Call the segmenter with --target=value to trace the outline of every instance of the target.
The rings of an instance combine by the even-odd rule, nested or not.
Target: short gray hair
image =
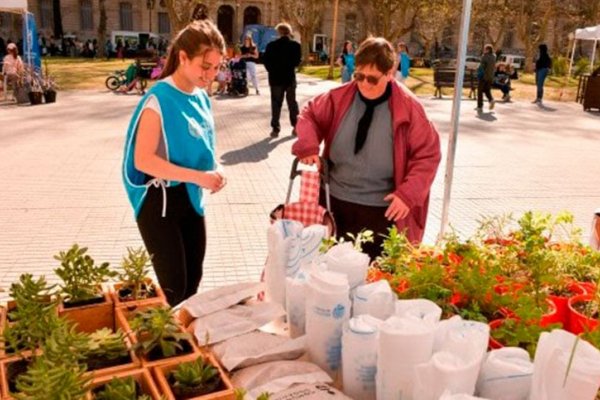
[[[288,23],[283,22],[281,23],[277,24],[275,28],[279,35],[284,36],[290,36],[292,32],[292,28],[290,24]]]

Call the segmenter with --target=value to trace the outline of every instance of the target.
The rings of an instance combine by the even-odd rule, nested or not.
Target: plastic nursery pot
[[[598,326],[599,322],[597,318],[590,318],[582,313],[579,308],[578,305],[584,304],[592,301],[594,297],[593,295],[586,294],[584,295],[578,295],[569,299],[568,304],[570,312],[570,322],[567,328],[568,331],[574,334],[579,334],[586,331],[594,330]]]
[[[578,285],[584,289],[586,295],[587,294],[594,294],[596,291],[596,284],[592,282],[577,282]]]
[[[557,311],[557,315],[558,321],[562,323],[565,328],[569,326],[570,322],[570,310],[568,304],[570,298],[576,295],[586,294],[586,290],[578,283],[571,283],[566,289],[572,294],[561,296],[553,295],[549,295],[548,298],[553,301],[556,307]]]
[[[488,345],[490,349],[499,349],[504,347],[504,345],[494,338],[493,337],[491,333],[494,329],[498,328],[504,323],[505,319],[501,318],[503,319],[497,319],[489,322],[488,324],[490,328],[490,332],[489,341]]]
[[[548,311],[540,318],[539,324],[542,328],[552,324],[562,323],[559,316],[556,304],[549,297],[546,300],[549,306]]]
[[[42,104],[43,94],[42,92],[29,92],[28,94],[31,105],[37,105]]]
[[[52,103],[56,102],[56,100],[57,92],[53,90],[49,90],[43,93],[44,97],[45,103]]]

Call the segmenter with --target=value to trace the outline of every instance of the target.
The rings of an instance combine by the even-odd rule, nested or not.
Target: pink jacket
[[[409,240],[416,243],[422,241],[427,216],[430,188],[434,180],[441,157],[440,145],[438,132],[428,119],[422,106],[413,94],[393,80],[392,94],[389,101],[394,135],[394,166],[395,194],[401,198],[410,209],[409,216],[395,223],[400,231],[406,230]],[[356,82],[350,82],[312,99],[303,110],[299,117],[296,127],[298,138],[292,148],[292,153],[300,158],[318,154],[320,142],[325,141],[323,157],[327,159],[334,136],[342,120],[354,99],[357,88]]]

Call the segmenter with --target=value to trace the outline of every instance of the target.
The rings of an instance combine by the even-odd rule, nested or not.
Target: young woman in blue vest
[[[338,60],[338,64],[341,65],[341,75],[342,83],[350,82],[354,73],[355,65],[355,58],[353,45],[351,41],[345,41],[343,46],[343,50]]]
[[[134,113],[128,129],[123,166],[123,179],[144,244],[151,255],[155,272],[170,305],[175,305],[196,293],[202,276],[206,242],[204,198],[204,189],[214,194],[225,186],[226,180],[216,160],[215,153],[215,131],[210,102],[205,89],[215,78],[225,51],[225,41],[215,25],[208,21],[195,21],[178,33],[171,46],[161,78],[141,100]]]

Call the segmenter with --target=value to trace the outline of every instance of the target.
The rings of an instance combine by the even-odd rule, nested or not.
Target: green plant
[[[152,267],[151,261],[152,257],[147,253],[143,247],[137,249],[127,248],[128,254],[123,259],[121,266],[123,273],[119,274],[119,278],[123,281],[123,287],[131,290],[131,298],[135,300],[148,297],[148,288],[146,288],[146,280],[151,267]]]
[[[257,400],[269,400],[271,396],[271,394],[267,392],[262,392],[257,398]]]
[[[88,389],[91,377],[85,375],[85,371],[83,367],[78,364],[68,364],[58,363],[45,356],[41,356],[36,359],[26,372],[18,377],[16,385],[19,392],[12,396],[18,400],[58,400],[71,399],[76,400],[85,399]]]
[[[101,390],[96,393],[94,397],[97,400],[151,400],[152,398],[146,394],[138,395],[138,387],[136,382],[133,377],[127,377],[125,378],[114,378],[109,382],[103,386]]]
[[[369,230],[361,230],[358,234],[346,233],[346,236],[352,241],[354,249],[358,251],[362,251],[362,245],[365,243],[372,243],[374,240],[373,231]],[[339,239],[335,237],[332,237],[323,239],[319,248],[320,253],[325,253],[334,246],[338,244],[345,243],[346,241],[344,237],[340,237]]]
[[[557,76],[564,76],[568,73],[569,69],[570,60],[567,58],[563,56],[556,56],[552,61],[552,75]]]
[[[163,357],[169,357],[175,355],[178,350],[184,350],[180,342],[184,340],[192,338],[188,333],[182,332],[176,321],[172,309],[165,307],[156,307],[137,312],[130,322],[131,327],[138,339],[135,348],[136,352],[146,355],[156,348],[160,349],[161,353]]]
[[[83,247],[81,248],[75,243],[67,252],[62,251],[53,257],[60,262],[61,266],[53,271],[64,281],[61,289],[66,296],[65,301],[72,303],[81,302],[98,297],[101,290],[99,286],[110,278],[115,277],[118,273],[109,269],[109,263],[104,263],[97,265],[93,259],[86,254],[87,248]]]
[[[68,365],[73,365],[78,363],[85,358],[85,354],[88,350],[89,340],[88,334],[78,332],[76,328],[76,324],[61,318],[59,323],[52,331],[41,346],[44,356],[55,363],[62,363]]]
[[[26,303],[35,303],[40,305],[40,307],[51,307],[52,305],[56,305],[56,301],[52,299],[56,285],[48,285],[48,284],[44,276],[41,276],[35,281],[32,274],[25,273],[20,276],[18,282],[11,284],[9,292],[10,297],[15,301],[16,308]],[[18,317],[18,312],[13,315]],[[11,320],[16,320],[11,315]]]
[[[88,337],[87,349],[86,350],[85,355],[87,359],[98,358],[102,358],[110,360],[118,359],[122,357],[126,357],[128,353],[127,347],[125,343],[125,334],[119,329],[115,332],[108,328],[104,328],[91,333]]]
[[[247,393],[247,390],[243,388],[235,388],[234,390],[235,400],[244,400],[245,397]]]
[[[200,356],[197,360],[180,364],[178,366],[172,373],[173,377],[175,380],[174,387],[181,388],[196,388],[210,383],[220,379],[219,372],[213,365],[207,362]]]
[[[377,264],[380,269],[385,272],[394,273],[398,270],[404,268],[410,261],[413,257],[415,249],[406,236],[405,232],[399,232],[396,226],[394,226],[388,230],[388,235],[384,237],[382,245],[382,252],[381,256],[377,258]]]

